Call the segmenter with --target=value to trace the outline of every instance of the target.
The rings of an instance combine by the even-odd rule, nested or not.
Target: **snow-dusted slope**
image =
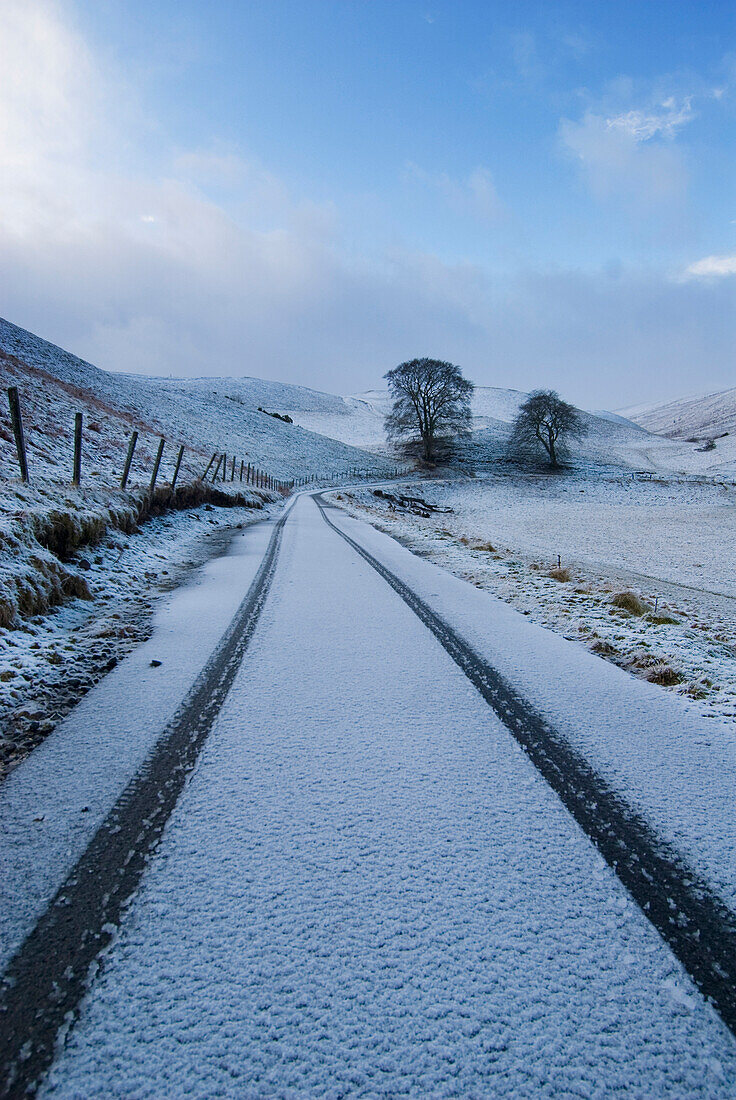
[[[681,450],[681,460],[688,470],[712,473],[736,473],[736,388],[703,395],[688,396],[664,403],[634,406],[621,410],[622,414],[652,433],[656,433],[677,442]]]
[[[302,411],[295,406],[293,410],[289,410],[295,421],[305,427],[348,443],[378,451],[386,449],[384,419],[390,407],[388,390],[371,390],[335,400],[341,403],[331,408],[312,409]],[[527,395],[519,391],[487,387],[476,387],[473,398],[474,430],[494,428],[501,424],[510,424],[516,415],[519,406]]]
[[[284,413],[290,406],[319,412],[322,416],[342,407],[342,399],[307,389],[254,379],[166,379],[108,373],[0,318],[0,374],[3,386],[15,385],[19,387],[32,472],[53,477],[70,468],[73,416],[79,410],[85,414],[84,443],[85,475],[101,480],[118,478],[130,428],[140,431],[138,476],[149,470],[158,435],[167,438],[165,462],[170,460],[178,443],[187,445],[187,473],[201,472],[205,460],[215,451],[226,452],[282,478],[343,473],[357,467],[380,474],[388,470],[387,460],[266,415],[258,406]],[[0,419],[0,476],[16,476],[17,468],[7,409],[4,405]]]
[[[729,475],[736,472],[736,430],[734,434],[735,453],[718,442],[716,452],[698,452],[694,445],[655,434],[644,424],[636,423],[623,414],[604,412],[582,413],[589,429],[584,439],[574,445],[574,453],[587,461],[651,471]],[[384,390],[372,390],[327,402],[328,395],[316,395],[323,399],[323,405],[300,409],[295,405],[288,410],[296,422],[311,430],[378,453],[387,450],[383,421],[389,407],[388,393]],[[481,463],[497,461],[505,452],[511,424],[527,394],[517,390],[477,386],[474,392],[472,404],[474,436],[466,451],[467,460]]]
[[[736,435],[736,388],[708,394],[684,397],[665,403],[635,406],[621,412],[648,430],[679,439],[716,437],[725,432]]]

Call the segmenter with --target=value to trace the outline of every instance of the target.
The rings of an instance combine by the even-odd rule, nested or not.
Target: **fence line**
[[[342,472],[323,475],[313,473],[290,479],[279,479],[242,458],[239,461],[239,481],[254,487],[287,494],[295,489],[311,484],[328,485],[343,481],[347,478],[376,480],[376,473],[356,466]],[[27,452],[18,389],[14,386],[7,389],[10,414],[21,480],[27,484],[30,480]],[[196,479],[204,482],[214,466],[210,481],[235,482],[238,459],[235,453],[214,451],[202,475]],[[80,486],[82,479],[83,435],[83,413],[77,412],[74,417],[73,440],[72,485]],[[119,488],[125,489],[128,483],[139,434],[136,429],[130,435]],[[152,496],[156,486],[166,442],[165,437],[160,437],[153,465],[148,491]],[[179,476],[186,445],[180,444],[169,488],[174,491]],[[410,473],[410,468],[395,467],[391,476],[397,477]],[[231,465],[228,471],[228,457]]]

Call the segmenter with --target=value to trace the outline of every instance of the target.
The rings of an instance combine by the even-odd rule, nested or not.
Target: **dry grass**
[[[147,518],[173,510],[184,510],[207,504],[223,507],[241,506],[261,509],[266,501],[274,499],[274,494],[258,490],[228,493],[208,483],[197,481],[183,484],[173,491],[168,487],[160,487],[151,495],[145,492],[127,494],[106,506],[100,503],[85,506],[83,499],[57,497],[49,510],[37,506],[7,518],[5,527],[0,530],[0,628],[16,629],[22,620],[45,612],[70,598],[91,599],[88,583],[73,566],[73,555],[79,548],[95,545],[111,528],[132,535]],[[18,503],[25,504],[25,498],[18,492]]]
[[[625,611],[632,615],[641,616],[654,610],[631,590],[626,590],[613,595],[611,599],[611,604],[615,607]]]
[[[682,682],[684,678],[682,674],[666,662],[659,662],[644,671],[643,678],[649,682],[663,686],[674,686]]]
[[[571,581],[572,577],[570,571],[564,567],[556,567],[548,571],[547,575],[551,578],[561,583],[565,583]]]

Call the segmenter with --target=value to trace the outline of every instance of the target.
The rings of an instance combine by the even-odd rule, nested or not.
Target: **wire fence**
[[[377,471],[356,466],[327,473],[311,472],[300,477],[288,479],[279,478],[235,453],[214,451],[202,474],[196,475],[196,480],[245,485],[286,495],[291,492],[309,485],[333,485],[350,478],[356,480],[375,480]],[[10,387],[7,391],[11,422],[21,480],[26,483],[31,481],[18,387]],[[83,413],[77,412],[74,419],[71,471],[71,485],[78,486],[82,483],[83,456]],[[139,431],[133,430],[130,435],[119,483],[122,490],[128,486],[139,440]],[[152,496],[159,479],[166,442],[164,436],[159,438],[147,488]],[[169,487],[173,491],[179,478],[186,449],[185,444],[179,444]],[[380,477],[395,477],[406,476],[412,471],[408,468],[395,466],[391,472],[382,472]],[[198,462],[197,453],[190,449]]]

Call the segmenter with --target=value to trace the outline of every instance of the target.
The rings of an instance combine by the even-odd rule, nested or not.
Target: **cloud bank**
[[[713,386],[728,384],[736,329],[733,286],[728,280],[714,286],[629,271],[519,271],[504,278],[475,263],[451,262],[411,245],[359,255],[343,241],[340,209],[297,193],[255,157],[216,142],[209,149],[169,147],[160,134],[155,162],[139,148],[137,129],[156,126],[119,73],[111,85],[62,4],[48,0],[4,0],[0,10],[0,155],[5,185],[0,192],[0,286],[4,315],[107,369],[173,375],[253,374],[345,393],[376,385],[385,371],[403,359],[429,354],[459,363],[478,384],[519,387],[553,386],[583,405],[616,407],[691,389],[695,371]],[[671,104],[655,119],[591,115],[563,125],[563,138],[601,193],[635,184],[654,199],[683,184],[676,150],[656,142],[685,123],[688,106]],[[466,177],[418,172],[417,186],[434,188],[448,205],[482,224],[504,213],[489,170],[480,167]]]

